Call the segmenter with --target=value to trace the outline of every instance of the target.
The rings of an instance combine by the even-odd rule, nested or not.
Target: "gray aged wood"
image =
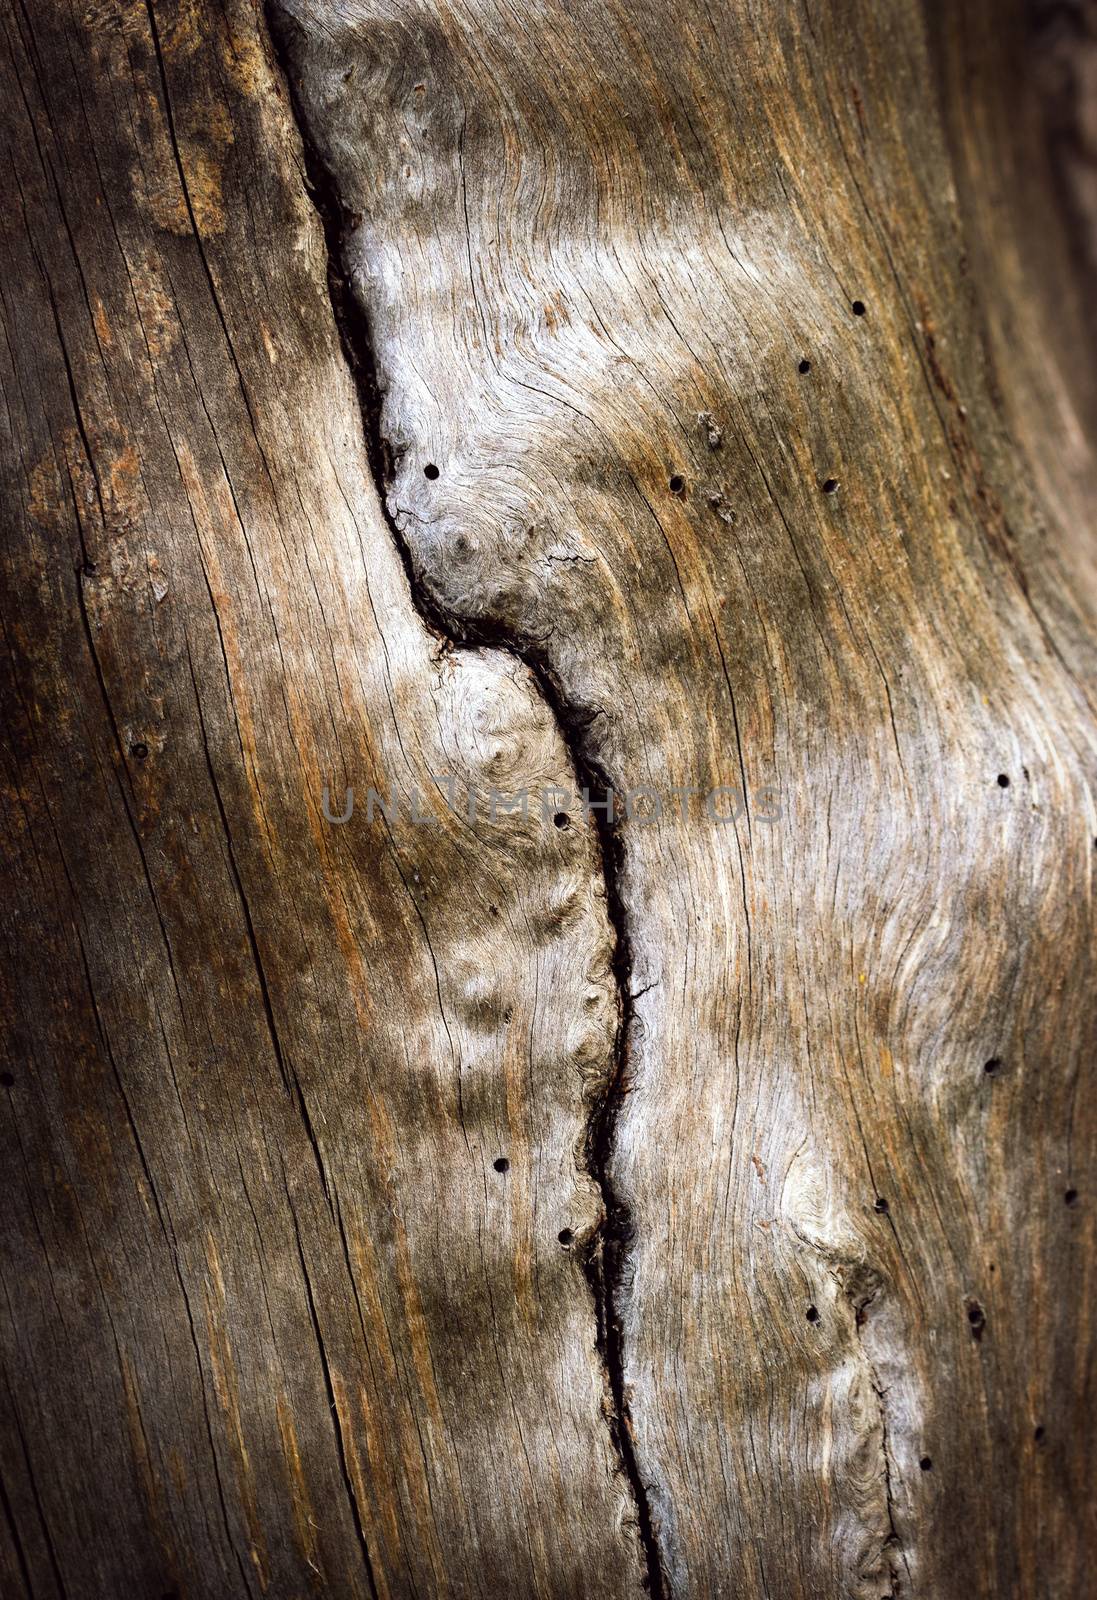
[[[1093,1593],[1095,678],[1097,401],[1083,203],[1065,206],[1047,156],[1047,90],[1020,0],[536,4],[195,0],[5,8],[3,219],[4,771],[0,1588],[6,1596],[410,1596],[1052,1597]],[[527,818],[490,799],[531,792]],[[1077,96],[1056,125],[1086,126]]]

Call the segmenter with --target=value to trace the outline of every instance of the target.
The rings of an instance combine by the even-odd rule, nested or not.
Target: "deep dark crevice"
[[[434,598],[388,505],[397,461],[381,427],[383,395],[368,315],[349,282],[344,266],[344,243],[357,223],[312,136],[293,72],[293,36],[300,26],[268,0],[265,9],[276,60],[285,79],[303,151],[308,192],[322,225],[327,249],[329,294],[343,353],[356,384],[369,466],[385,522],[406,574],[412,602],[422,620],[444,649],[489,648],[514,656],[529,669],[555,719],[571,760],[577,791],[586,793],[599,851],[613,941],[612,968],[617,993],[618,1015],[611,1074],[590,1112],[584,1147],[585,1164],[601,1195],[604,1216],[577,1253],[594,1300],[597,1346],[609,1393],[608,1419],[612,1440],[635,1505],[637,1529],[646,1571],[644,1586],[655,1600],[665,1600],[669,1593],[646,1487],[637,1460],[624,1375],[624,1343],[620,1307],[633,1231],[629,1208],[610,1177],[617,1118],[628,1087],[629,1045],[633,1027],[632,960],[626,912],[621,893],[623,845],[618,825],[600,806],[614,786],[587,748],[587,734],[597,712],[571,705],[540,644],[480,619],[474,622],[447,614]]]

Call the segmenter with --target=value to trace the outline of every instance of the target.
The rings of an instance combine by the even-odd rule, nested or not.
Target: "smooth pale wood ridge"
[[[3,1298],[0,1314],[0,1590],[7,1596],[602,1595],[956,1597],[1086,1594],[1093,1546],[1093,919],[1094,387],[1067,237],[1051,204],[1017,17],[997,4],[708,5],[281,3],[270,16],[371,343],[394,470],[385,508],[436,611],[513,648],[451,652],[420,621],[368,469],[360,415],[327,296],[327,252],[282,76],[251,5],[47,3],[4,13],[4,543]],[[640,1550],[579,1250],[602,1214],[583,1141],[618,1048],[606,868],[632,951],[628,1076],[608,1173],[634,1229],[617,1305],[634,1446],[657,1548]],[[476,790],[575,786],[577,753],[622,789],[652,783],[669,795],[662,820],[619,824],[620,872],[588,828],[453,817],[411,828],[407,802],[441,771]],[[680,812],[669,787],[744,786],[755,799],[735,825]],[[393,780],[402,820],[367,826],[363,793]],[[360,800],[345,828],[322,820],[322,785]],[[568,714],[561,729],[519,654],[538,662]]]
[[[358,405],[331,315],[323,234],[305,186],[287,99],[253,9],[158,4],[6,12],[3,302],[5,671],[2,1174],[4,1245],[0,1343],[0,1590],[5,1597],[498,1595],[603,1595],[637,1594],[642,1570],[631,1499],[611,1445],[591,1294],[560,1228],[585,1237],[601,1214],[598,1191],[579,1166],[591,1106],[611,1074],[618,1010],[600,861],[590,832],[448,816],[431,829],[408,825],[410,795],[449,773],[459,792],[575,784],[567,750],[525,667],[503,654],[444,651],[419,621],[367,470]],[[401,796],[392,829],[362,819],[367,784]],[[351,783],[361,808],[344,828],[321,818],[325,782],[337,813]]]
[[[444,5],[279,0],[292,80],[313,150],[348,221],[343,261],[369,321],[394,471],[387,502],[427,590],[456,626],[504,636],[545,662],[569,707],[590,717],[582,749],[617,785],[772,787],[783,815],[716,827],[700,809],[622,828],[622,900],[635,962],[630,1081],[609,1174],[636,1228],[620,1305],[634,1439],[669,1589],[700,1597],[1049,1595],[1091,1588],[1092,1243],[1094,474],[1091,357],[1030,103],[1018,92],[1025,45],[1012,12],[910,4],[539,4],[532,13],[473,0]]]

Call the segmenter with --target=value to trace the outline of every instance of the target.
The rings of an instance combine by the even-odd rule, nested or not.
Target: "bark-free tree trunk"
[[[5,7],[3,216],[4,678],[0,1397],[0,1589],[10,1596],[633,1596],[967,1600],[1092,1594],[1094,1337],[1095,381],[1082,181],[1058,186],[1047,158],[1038,48],[1017,5],[904,0],[397,4],[394,0],[118,0]]]

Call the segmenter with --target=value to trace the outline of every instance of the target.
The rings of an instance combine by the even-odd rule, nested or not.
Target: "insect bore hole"
[[[493,1160],[493,1167],[496,1172],[501,1174],[506,1173],[509,1169],[510,1164],[508,1158],[501,1156]]]
[[[801,375],[807,375],[811,370],[812,364],[810,360],[806,358],[800,360],[798,366],[798,370]]]
[[[860,317],[866,315],[866,307],[863,301],[857,299],[852,302],[851,308],[854,315]]]
[[[553,824],[558,830],[563,830],[568,828],[570,824],[570,818],[566,812],[557,812],[553,818]]]
[[[440,471],[437,465],[433,463],[427,463],[423,470],[425,478],[431,481],[437,480],[440,475]]]
[[[998,786],[1004,789],[1010,787],[1010,777],[1006,774],[998,774],[997,781]]]
[[[571,1229],[565,1228],[558,1233],[558,1240],[561,1246],[568,1248],[572,1245],[574,1237]]]
[[[671,492],[677,495],[682,495],[685,490],[685,478],[680,474],[672,474],[669,479],[668,486]]]

